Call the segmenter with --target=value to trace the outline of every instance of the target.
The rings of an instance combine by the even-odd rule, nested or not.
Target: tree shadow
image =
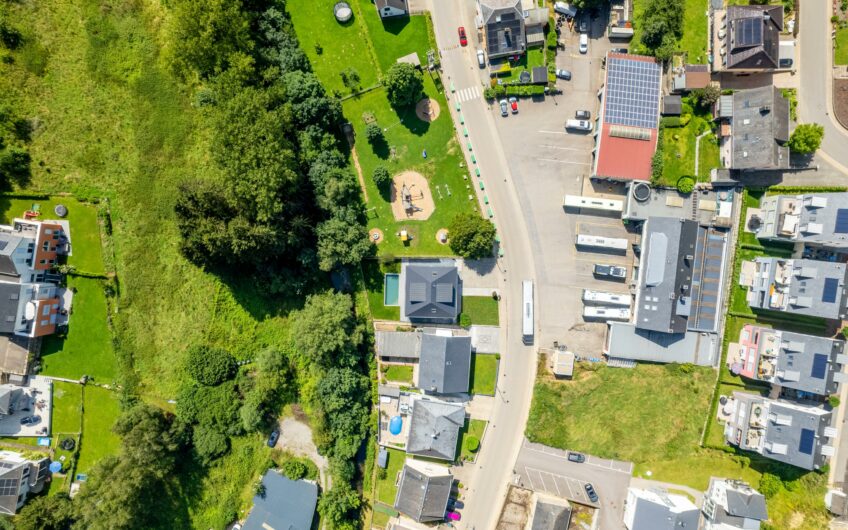
[[[414,105],[402,108],[396,108],[395,110],[399,116],[401,124],[411,133],[417,136],[422,136],[426,134],[430,127],[430,123],[420,120],[415,111]]]
[[[491,273],[495,268],[497,261],[495,258],[483,258],[485,259],[471,260],[465,260],[464,262],[466,267],[472,270],[479,275],[483,275]]]
[[[382,160],[387,160],[390,155],[390,147],[387,141],[384,136],[382,136],[370,144],[372,150],[376,156]]]

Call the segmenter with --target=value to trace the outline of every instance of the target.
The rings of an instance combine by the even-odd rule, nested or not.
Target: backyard
[[[499,323],[499,312],[498,301],[490,296],[462,296],[462,312],[460,316],[460,322],[463,326],[476,325],[484,325],[497,326]]]
[[[463,461],[470,461],[472,462],[476,460],[476,456],[479,451],[479,445],[481,445],[487,422],[483,420],[475,419],[466,420],[466,422],[462,430],[461,428],[458,444],[459,456],[458,460]],[[475,438],[478,443],[475,448]]]
[[[710,0],[682,0],[685,4],[683,22],[683,34],[678,44],[678,49],[687,53],[687,63],[701,64],[707,62],[707,32],[708,20],[706,15]],[[642,22],[644,11],[650,0],[633,0],[633,7],[634,35],[631,43],[635,45],[641,46],[641,36]]]
[[[498,372],[499,358],[499,354],[483,354],[473,353],[471,361],[471,374],[470,393],[475,394],[488,395],[490,396],[495,394],[497,374]]]
[[[400,318],[400,306],[385,306],[385,274],[390,273],[398,274],[400,270],[400,262],[395,261],[387,264],[381,263],[376,260],[363,260],[361,264],[365,285],[368,295],[368,300],[372,318],[380,320],[389,320],[398,321]]]
[[[387,381],[411,384],[413,376],[413,367],[410,365],[384,365],[383,370],[383,375]]]
[[[395,498],[397,491],[396,482],[398,473],[400,473],[406,459],[406,455],[404,451],[395,449],[387,449],[388,453],[387,467],[384,474],[381,470],[378,470],[378,475],[376,483],[376,500],[390,506],[394,505]]]
[[[94,386],[88,385],[84,390],[82,426],[82,436],[77,467],[77,472],[82,473],[88,472],[96,462],[106,456],[118,453],[120,445],[120,438],[112,432],[112,428],[120,413],[120,405],[117,395],[110,390]]]
[[[668,186],[675,186],[681,176],[695,176],[698,182],[710,182],[710,170],[722,166],[717,138],[711,130],[711,120],[710,111],[699,106],[693,106],[688,98],[683,100],[683,116],[679,118],[664,118],[662,136],[663,170],[662,184]],[[697,136],[706,133],[700,141],[700,146],[696,149]],[[698,150],[698,168],[696,174],[696,166],[695,162],[696,150]],[[689,120],[684,127],[671,126]]]

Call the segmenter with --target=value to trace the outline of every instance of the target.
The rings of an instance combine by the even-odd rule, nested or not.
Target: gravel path
[[[319,469],[320,479],[322,487],[325,491],[329,490],[331,486],[331,480],[327,470],[328,464],[327,459],[319,454],[312,438],[312,433],[310,427],[305,423],[305,419],[302,421],[294,417],[290,416],[281,419],[279,422],[280,432],[280,437],[277,443],[276,447],[289,451],[297,456],[306,457],[313,461]]]

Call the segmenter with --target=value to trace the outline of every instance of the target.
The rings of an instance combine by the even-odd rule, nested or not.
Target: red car
[[[458,30],[459,39],[461,46],[466,46],[467,44],[467,40],[466,33],[464,27],[459,27]]]

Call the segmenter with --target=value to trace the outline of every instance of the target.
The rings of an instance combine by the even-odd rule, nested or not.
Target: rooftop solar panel
[[[839,280],[835,278],[826,278],[824,281],[824,286],[822,294],[822,302],[831,303],[836,302],[839,285]]]
[[[809,455],[812,455],[814,444],[815,434],[813,430],[807,429],[802,429],[800,439],[799,448],[799,452]]]
[[[604,122],[611,124],[650,129],[656,129],[659,109],[661,67],[658,63],[619,57],[610,57],[607,62],[607,80],[605,90],[605,103]]]
[[[828,362],[828,356],[823,354],[815,354],[813,357],[813,362],[811,372],[811,377],[818,379],[824,379],[826,375]]]
[[[836,219],[834,231],[836,233],[848,233],[848,209],[842,208],[837,209],[836,215]]]

